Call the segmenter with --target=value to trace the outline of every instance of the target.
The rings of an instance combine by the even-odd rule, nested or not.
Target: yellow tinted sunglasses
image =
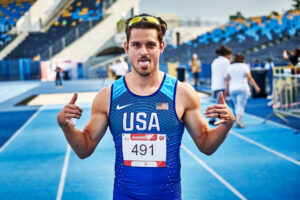
[[[152,23],[159,25],[160,25],[160,23],[158,19],[154,17],[150,16],[139,16],[141,17],[136,17],[131,20],[130,21],[128,25],[128,27],[129,27],[136,23],[142,21],[140,20],[144,19],[149,22]]]

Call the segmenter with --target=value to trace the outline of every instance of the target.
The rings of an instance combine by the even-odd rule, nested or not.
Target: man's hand
[[[82,109],[79,106],[75,105],[74,105],[76,101],[78,96],[75,92],[70,102],[66,105],[64,107],[58,114],[57,119],[57,123],[58,121],[59,126],[63,127],[69,125],[67,124],[71,124],[73,127],[74,125],[71,121],[72,118],[80,119],[82,113]]]
[[[218,96],[220,103],[212,106],[207,107],[205,114],[206,117],[209,118],[219,118],[219,121],[218,121],[213,124],[217,125],[222,124],[230,127],[234,124],[235,118],[233,114],[227,105],[224,99],[223,94],[222,92],[219,92]]]

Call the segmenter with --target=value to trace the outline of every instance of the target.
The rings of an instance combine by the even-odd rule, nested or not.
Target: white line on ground
[[[67,148],[64,161],[63,168],[61,174],[60,180],[57,193],[56,200],[61,200],[64,188],[65,181],[66,177],[67,171],[70,155],[71,149],[70,145],[68,145]]]
[[[245,197],[231,185],[218,174],[203,161],[197,156],[186,147],[187,146],[181,145],[182,150],[183,149],[193,158],[208,171],[223,184],[232,192],[238,197],[243,200],[246,200],[246,197]]]
[[[289,127],[285,125],[279,123],[271,120],[267,120],[266,123],[270,123],[275,125],[279,127],[285,128],[291,130],[296,131],[296,129],[291,127]],[[246,115],[250,116],[254,118],[256,118],[262,121],[266,120],[265,119],[261,117],[251,114],[247,113],[244,113],[244,115]],[[214,103],[208,98],[205,98],[201,99],[201,102],[205,103],[209,103],[213,105]],[[230,109],[232,109],[231,106]]]
[[[289,127],[285,125],[279,123],[271,120],[267,120],[266,123],[270,123],[280,127],[295,131],[297,130],[291,127]],[[262,123],[265,119],[261,117],[253,115],[254,114],[244,113],[244,115],[246,115],[250,116],[254,118],[256,118],[262,121]]]
[[[299,166],[300,166],[300,162],[281,153],[277,151],[265,146],[262,144],[250,139],[246,137],[241,135],[234,131],[230,131],[231,134],[250,143],[255,145],[259,147],[276,155],[293,163]]]
[[[9,140],[6,141],[6,143],[4,143],[0,149],[0,154],[5,148],[5,147],[9,145],[18,135],[33,119],[37,116],[44,107],[45,106],[41,106],[26,122],[27,123],[23,124],[23,126],[16,131],[9,139]]]

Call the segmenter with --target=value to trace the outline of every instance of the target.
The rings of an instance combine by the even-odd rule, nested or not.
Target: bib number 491
[[[144,156],[148,153],[147,152],[151,154],[152,156],[154,155],[153,144],[148,147],[146,146],[148,145],[142,144],[140,145],[136,144],[133,148],[131,152],[137,154],[135,155],[141,154],[139,155]]]
[[[166,161],[166,134],[122,134],[122,146],[124,162],[124,165],[128,166],[145,167],[165,167]]]

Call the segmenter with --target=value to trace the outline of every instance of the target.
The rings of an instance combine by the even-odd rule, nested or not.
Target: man
[[[268,79],[270,90],[269,89],[269,94],[268,98],[270,99],[273,98],[273,68],[275,67],[273,62],[271,58],[268,58],[267,62],[264,67],[267,71],[268,69]]]
[[[56,78],[55,82],[56,88],[61,87],[62,87],[62,82],[61,75],[62,69],[58,66],[57,65],[55,70],[56,74]]]
[[[119,63],[116,65],[115,70],[116,80],[127,74],[128,70],[128,64],[125,62],[123,56],[121,59],[120,57]]]
[[[232,54],[232,50],[227,47],[223,45],[214,52],[219,56],[215,59],[214,59],[211,65],[211,86],[212,94],[213,98],[217,100],[217,103],[219,103],[217,96],[220,92],[224,93],[225,91],[226,81],[225,83],[226,78],[226,74],[227,70],[230,65],[230,61]],[[209,120],[209,124],[215,125],[216,120],[217,119],[213,118]]]
[[[190,68],[191,66],[194,82],[194,86],[197,87],[199,76],[200,71],[201,73],[201,63],[199,59],[197,58],[197,54],[193,54],[192,57],[192,59],[189,63]]]
[[[193,88],[185,83],[179,82],[174,78],[159,71],[159,58],[164,48],[165,44],[162,39],[168,25],[160,18],[142,14],[128,20],[126,28],[127,41],[125,42],[124,47],[132,66],[131,72],[114,82],[114,84],[101,90],[96,96],[92,104],[91,119],[82,131],[75,129],[69,119],[74,118],[80,118],[82,110],[74,104],[77,98],[77,93],[73,96],[72,100],[61,110],[57,117],[58,123],[62,129],[66,138],[77,155],[81,158],[90,156],[105,133],[108,125],[114,139],[116,151],[115,168],[115,175],[113,199],[165,199],[181,199],[180,168],[179,152],[184,126],[186,127],[198,148],[203,153],[210,155],[216,151],[226,137],[235,120],[234,116],[226,104],[222,94],[218,95],[222,104],[208,107],[205,112],[206,117],[219,117],[219,126],[211,130],[200,111],[200,102],[197,94]]]
[[[285,60],[289,60],[294,66],[297,66],[298,61],[299,63],[300,53],[300,48],[296,47],[293,52],[292,52],[288,50],[284,50],[283,53],[283,57]]]

